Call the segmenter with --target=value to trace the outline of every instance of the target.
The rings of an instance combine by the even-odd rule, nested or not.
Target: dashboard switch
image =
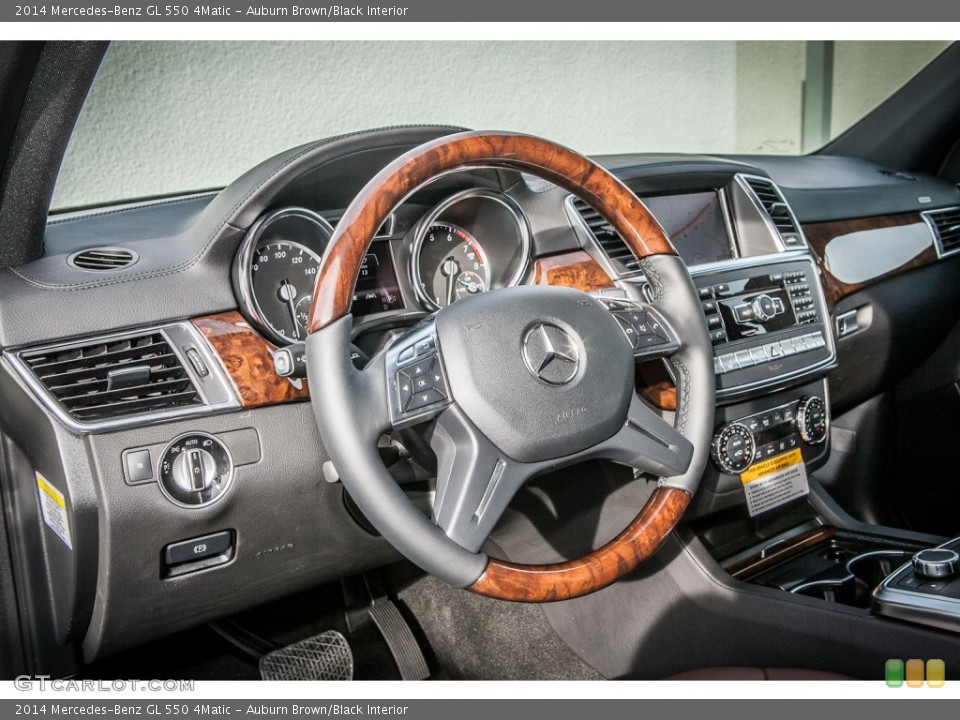
[[[151,455],[149,449],[141,449],[128,451],[124,455],[124,468],[126,472],[128,482],[132,484],[149,481],[153,479],[153,471]]]
[[[164,561],[166,565],[171,566],[201,560],[223,554],[232,547],[232,535],[230,531],[223,531],[217,533],[170,544],[164,550]]]

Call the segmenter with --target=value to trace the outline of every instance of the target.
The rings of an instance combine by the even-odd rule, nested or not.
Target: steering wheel
[[[311,400],[322,439],[347,491],[368,520],[399,552],[426,571],[455,586],[498,599],[531,602],[562,600],[597,591],[632,571],[658,549],[687,508],[706,463],[713,422],[714,380],[711,346],[698,295],[685,266],[656,220],[626,186],[594,162],[562,146],[531,136],[493,132],[465,132],[440,138],[407,152],[376,175],[356,197],[337,226],[319,270],[308,326],[306,357]],[[476,167],[520,170],[546,179],[585,200],[612,225],[637,256],[652,293],[649,302],[598,298],[568,287],[528,286],[493,290],[450,304],[400,337],[358,371],[350,358],[352,293],[365,253],[389,213],[414,191],[447,172]],[[635,519],[611,542],[579,559],[548,565],[524,565],[486,557],[481,548],[519,487],[538,474],[588,459],[610,459],[658,476],[658,485]],[[439,460],[432,518],[417,508],[389,474],[377,451],[378,438],[392,429],[429,421],[428,439]],[[635,360],[660,357],[670,362],[677,385],[677,407],[673,425],[640,399],[635,390]]]

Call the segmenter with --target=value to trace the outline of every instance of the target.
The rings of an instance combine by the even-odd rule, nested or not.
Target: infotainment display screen
[[[732,259],[731,243],[720,202],[719,193],[712,191],[642,197],[643,201],[667,233],[681,257],[689,265],[697,265]]]

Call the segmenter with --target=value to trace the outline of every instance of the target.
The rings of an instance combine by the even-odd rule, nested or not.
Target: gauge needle
[[[460,268],[458,263],[452,256],[445,259],[440,268],[440,272],[446,277],[446,304],[450,305],[456,300],[456,279],[460,272]]]
[[[295,339],[300,340],[300,333],[298,324],[294,299],[297,290],[285,278],[282,282],[280,295],[286,302],[290,312],[293,323],[293,328]]]

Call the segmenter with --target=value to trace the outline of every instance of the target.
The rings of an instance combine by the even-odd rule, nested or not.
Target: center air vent
[[[76,420],[85,422],[124,417],[203,403],[190,377],[162,332],[156,331],[147,334],[80,345],[23,352],[20,357],[53,398]]]
[[[803,241],[796,223],[784,198],[774,183],[767,179],[756,177],[744,177],[744,181],[753,192],[759,202],[770,218],[786,248],[803,247]]]
[[[938,250],[941,257],[960,251],[960,208],[956,207],[937,211],[929,211],[923,213],[934,231],[936,237]]]
[[[578,198],[571,198],[572,205],[597,243],[600,249],[608,258],[619,276],[635,273],[639,270],[640,264],[637,258],[614,228],[595,210],[586,203]]]
[[[91,271],[112,271],[126,268],[137,262],[138,258],[137,254],[130,250],[124,248],[110,247],[92,248],[78,252],[68,258],[67,263],[79,269]]]

